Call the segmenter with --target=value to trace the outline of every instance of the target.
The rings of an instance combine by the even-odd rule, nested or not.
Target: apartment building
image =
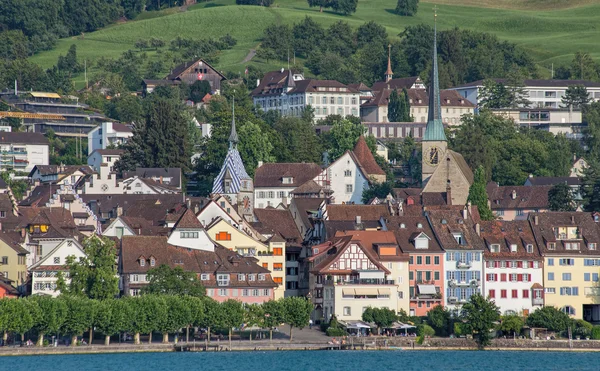
[[[123,124],[114,122],[102,122],[100,125],[88,132],[88,154],[92,154],[96,150],[100,149],[101,150],[105,149],[110,146],[120,146],[127,142],[133,135],[132,130],[127,126]]]
[[[282,70],[267,73],[252,92],[253,103],[265,111],[276,110],[282,115],[300,117],[306,107],[310,105],[314,109],[315,121],[333,114],[344,116],[351,115],[359,117],[360,113],[360,103],[361,95],[360,91],[333,80],[304,79],[303,75],[294,75],[292,70]]]
[[[491,182],[486,186],[489,207],[497,218],[508,221],[515,220],[527,220],[529,212],[545,212],[549,210],[548,201],[548,193],[553,187],[549,185],[529,186],[499,186],[498,183]]]
[[[481,222],[481,237],[485,240],[486,249],[484,253],[485,266],[484,270],[483,295],[494,300],[502,314],[517,314],[526,316],[535,310],[541,308],[544,302],[543,295],[543,260],[538,248],[528,220],[512,221],[504,221],[496,220]]]
[[[534,108],[560,108],[562,105],[562,99],[567,88],[574,85],[581,85],[585,86],[592,101],[596,101],[600,100],[600,82],[596,82],[585,80],[552,80],[526,79],[524,83],[525,92],[532,104],[530,106]],[[460,95],[468,100],[476,106],[481,102],[482,96],[481,96],[484,80],[479,80],[456,87],[451,89],[458,91]],[[506,83],[506,79],[494,79],[499,83]]]
[[[314,163],[265,163],[259,162],[258,166],[255,171],[254,180],[254,208],[276,207],[280,204],[288,206],[293,196],[292,191],[298,187],[313,179],[317,179],[323,170],[320,166]]]
[[[49,141],[45,136],[39,133],[19,132],[0,132],[0,171],[5,171],[10,169],[23,172],[29,172],[37,165],[49,165]]]
[[[600,251],[597,247],[600,243],[599,215],[595,213],[577,212],[553,212],[551,213],[530,213],[529,220],[537,243],[544,258],[544,305],[558,308],[575,319],[583,319],[589,322],[600,322]]]

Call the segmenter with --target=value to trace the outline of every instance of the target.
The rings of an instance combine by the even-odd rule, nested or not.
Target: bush
[[[463,333],[462,324],[461,322],[455,322],[454,325],[454,334],[456,337],[460,337]]]
[[[594,340],[600,340],[600,326],[594,326],[592,329],[591,334],[591,338]]]
[[[580,336],[581,338],[590,337],[594,328],[594,326],[588,322],[587,322],[583,320],[574,320],[572,324],[573,330],[573,334],[576,336]]]
[[[423,336],[430,337],[435,335],[435,330],[430,326],[426,324],[422,324],[417,327],[417,333],[419,336]]]
[[[347,335],[346,331],[341,328],[337,327],[329,327],[326,331],[327,336],[345,336]]]

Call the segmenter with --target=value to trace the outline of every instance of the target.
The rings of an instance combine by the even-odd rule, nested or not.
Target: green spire
[[[239,141],[238,135],[236,130],[235,121],[235,98],[233,98],[232,109],[232,118],[231,133],[229,139],[230,149],[236,148]]]
[[[425,133],[422,140],[425,141],[447,141],[444,130],[441,114],[441,107],[438,72],[437,51],[437,14],[435,14],[434,36],[433,49],[433,62],[431,72],[429,92],[429,99],[428,120]]]

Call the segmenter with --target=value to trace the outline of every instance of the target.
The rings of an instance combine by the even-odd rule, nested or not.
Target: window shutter
[[[523,274],[518,274],[518,276],[517,280],[520,282],[524,281],[523,280]]]
[[[451,260],[451,256],[450,254],[452,253],[448,252],[446,254],[446,261],[450,261]]]
[[[455,261],[460,261],[460,253],[456,252],[454,254]]]
[[[494,280],[497,281],[498,281],[498,275],[496,274],[494,274]]]
[[[523,268],[523,262],[521,261],[517,261],[517,268]]]
[[[534,268],[534,263],[535,262],[531,261],[529,263],[529,268]]]
[[[451,272],[449,271],[447,271],[447,278],[448,280],[451,279]]]
[[[480,254],[481,253],[477,252],[475,254],[475,259],[476,261],[480,261],[481,257],[480,258]]]
[[[506,282],[506,273],[502,273],[501,276],[501,280],[502,282]]]
[[[500,262],[498,261],[494,261],[495,267],[495,268],[499,268],[500,266]]]
[[[471,262],[473,260],[472,255],[472,253],[470,252],[467,253],[467,259],[466,257],[467,262]]]

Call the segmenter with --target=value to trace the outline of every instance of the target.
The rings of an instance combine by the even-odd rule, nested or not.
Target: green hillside
[[[105,29],[79,36],[60,40],[56,49],[38,54],[30,59],[46,68],[55,64],[59,55],[65,55],[71,43],[77,45],[78,57],[93,61],[101,56],[116,57],[133,46],[136,40],[157,37],[169,42],[177,36],[192,38],[218,37],[228,33],[235,37],[239,43],[235,47],[222,53],[218,67],[223,70],[242,72],[245,67],[242,62],[249,51],[259,45],[263,28],[275,22],[294,23],[309,15],[324,26],[343,19],[354,26],[373,20],[385,26],[390,36],[395,37],[407,26],[422,23],[433,24],[432,8],[436,3],[439,9],[438,28],[443,29],[458,27],[493,33],[502,39],[512,41],[528,50],[541,67],[549,69],[552,63],[556,65],[569,62],[576,51],[587,51],[594,59],[600,59],[600,2],[591,0],[437,0],[420,3],[418,14],[414,17],[400,17],[393,13],[397,0],[360,0],[357,12],[347,17],[327,11],[320,13],[318,8],[309,8],[305,0],[279,0],[270,8],[251,6],[236,6],[234,0],[216,0],[210,2],[197,4],[184,11],[172,9],[162,12],[142,14],[142,19],[114,25]],[[254,60],[249,62],[266,69],[277,65],[266,66],[262,61]],[[464,5],[448,5],[459,3]]]

